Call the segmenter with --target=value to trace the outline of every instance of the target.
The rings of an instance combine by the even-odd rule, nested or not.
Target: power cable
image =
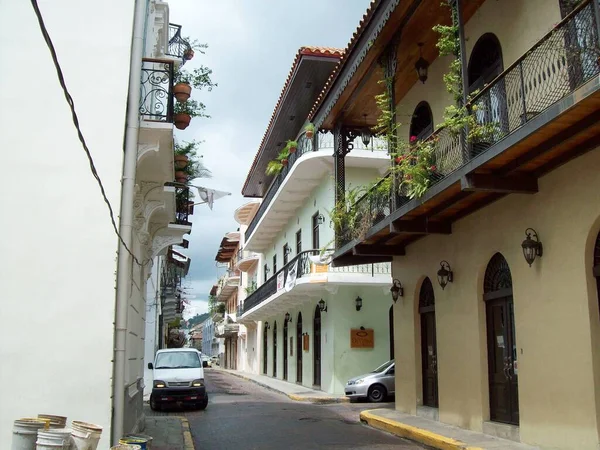
[[[80,141],[88,159],[91,171],[99,186],[103,198],[108,208],[111,222],[115,233],[125,249],[139,266],[143,266],[127,245],[118,230],[112,206],[106,194],[103,184],[95,166],[94,161],[81,130],[73,99],[68,90],[66,85],[61,67],[52,41],[47,30],[40,10],[36,0],[31,0],[31,3],[38,20],[39,26],[44,39],[49,50],[54,64],[57,76],[67,102],[70,108],[73,122],[78,134],[79,141]]]

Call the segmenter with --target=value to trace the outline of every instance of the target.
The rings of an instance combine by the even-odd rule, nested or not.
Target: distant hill
[[[209,313],[206,313],[202,314],[198,314],[185,321],[185,328],[191,328],[203,322],[207,319],[209,318],[210,314]]]

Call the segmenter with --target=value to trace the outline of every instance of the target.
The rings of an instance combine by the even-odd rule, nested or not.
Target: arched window
[[[426,139],[433,131],[433,118],[430,106],[427,102],[423,101],[416,106],[411,121],[409,137],[411,138],[414,136],[420,140]]]
[[[319,387],[320,387],[321,383],[321,310],[318,304],[315,309],[313,325],[313,385]]]
[[[468,80],[470,93],[477,89],[481,89],[485,84],[489,83],[503,71],[503,61],[501,45],[497,37],[492,33],[486,33],[477,41],[470,56],[468,66]]]

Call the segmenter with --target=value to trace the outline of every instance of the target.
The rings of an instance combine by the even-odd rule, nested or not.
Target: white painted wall
[[[0,442],[6,445],[11,439],[12,420],[44,413],[65,415],[72,419],[97,423],[105,429],[99,448],[107,448],[109,444],[116,257],[117,241],[97,184],[92,176],[72,122],[71,117],[30,3],[10,1],[0,3],[0,70],[2,77],[0,88],[0,149],[0,203],[3,207],[0,222],[2,260],[0,270],[4,298],[2,316],[0,359],[4,362],[0,367]],[[119,212],[125,114],[134,1],[106,0],[91,14],[89,4],[75,0],[41,0],[39,5],[53,40],[89,146],[115,213]]]
[[[157,257],[154,261],[153,270],[146,286],[146,315],[144,345],[144,364],[143,368],[144,374],[144,397],[149,396],[152,390],[153,380],[153,371],[147,368],[147,363],[154,361],[155,354],[159,347],[159,338],[158,318],[160,311],[160,270],[163,257]]]

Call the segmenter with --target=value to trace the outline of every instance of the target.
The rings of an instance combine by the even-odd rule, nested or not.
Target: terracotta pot
[[[193,49],[189,49],[184,52],[184,58],[187,60],[191,60],[194,56],[194,51]]]
[[[179,113],[174,115],[174,123],[177,129],[183,130],[187,128],[189,125],[191,120],[191,116],[189,114],[185,113]]]
[[[173,88],[173,92],[175,97],[178,102],[182,103],[188,100],[190,96],[191,92],[192,89],[190,85],[186,83],[177,83]]]
[[[312,130],[308,130],[305,132],[305,136],[309,139],[312,139],[314,135],[314,131]]]
[[[297,146],[290,146],[289,149],[289,153],[292,154],[296,152],[297,148]]]
[[[185,155],[174,155],[174,160],[175,168],[178,169],[183,169],[187,166],[189,158]]]
[[[282,159],[281,162],[284,167],[287,167],[288,165],[288,159]]]
[[[175,174],[175,178],[176,182],[181,183],[186,183],[188,180],[187,174],[185,172],[181,171],[176,171]]]

